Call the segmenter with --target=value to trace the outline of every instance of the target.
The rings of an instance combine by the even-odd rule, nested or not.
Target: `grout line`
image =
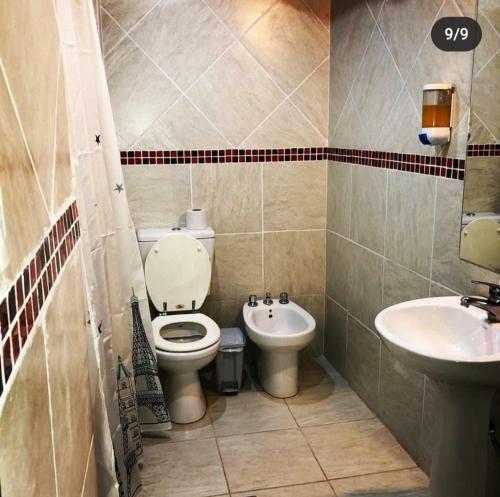
[[[477,78],[477,77],[493,60],[500,52],[500,47],[499,49],[495,51],[493,55],[484,63],[480,70],[473,74],[473,80]]]
[[[214,433],[214,439],[217,449],[225,481],[227,491],[230,493],[230,489],[228,480],[225,467],[224,464],[218,441],[218,439],[212,426],[212,429]],[[211,422],[211,426],[213,423],[209,414],[209,416]]]
[[[190,189],[190,193],[191,209],[194,209],[194,204],[193,185],[193,164],[189,164],[189,171]]]
[[[91,456],[94,449],[94,432],[92,435],[88,453],[84,475],[80,497],[84,497],[85,490],[86,488],[87,478],[90,465]]]
[[[438,194],[437,196],[438,186],[438,178],[436,177],[434,182],[434,186],[435,192],[434,191],[433,214],[433,218],[432,229],[431,242],[430,265],[429,280],[432,281],[433,271],[434,250],[435,238],[436,224],[437,202]],[[430,294],[430,287],[431,283],[429,286],[429,296]]]
[[[60,44],[58,52],[58,62],[56,74],[56,94],[54,116],[54,128],[53,151],[52,173],[51,184],[51,188],[50,211],[52,215],[54,214],[55,202],[56,173],[57,153],[57,136],[58,128],[59,106],[59,92],[61,91],[60,84],[60,79],[62,63],[62,47]],[[64,92],[64,86],[63,89]],[[52,216],[51,219],[52,222]]]
[[[264,168],[261,163],[261,172],[260,176],[261,182],[260,186],[261,196],[261,271],[262,287],[262,291],[265,292],[265,256],[264,254],[265,250],[264,221],[265,223],[264,212]]]

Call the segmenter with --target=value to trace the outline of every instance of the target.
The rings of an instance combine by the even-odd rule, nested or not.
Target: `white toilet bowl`
[[[243,315],[248,336],[261,350],[259,358],[259,371],[262,385],[266,392],[276,397],[283,398],[294,396],[298,391],[298,352],[303,349],[313,341],[316,324],[314,318],[305,310],[291,301],[285,304],[276,302],[270,305],[265,305],[262,300],[257,300],[257,306],[251,307],[248,303],[243,306]]]
[[[217,324],[209,317],[201,313],[160,316],[153,320],[152,325],[156,351],[162,384],[170,414],[173,422],[183,424],[195,422],[203,417],[206,411],[206,402],[201,385],[198,371],[210,363],[216,356],[220,340],[220,330]]]

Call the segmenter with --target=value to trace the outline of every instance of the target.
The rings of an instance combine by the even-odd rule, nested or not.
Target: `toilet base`
[[[266,392],[275,397],[282,398],[288,398],[296,395],[298,391],[298,351],[291,351],[261,350],[259,361],[260,379],[263,387]]]
[[[186,424],[195,422],[204,417],[206,410],[206,400],[202,390],[198,371],[182,372],[175,371],[173,372],[164,372],[162,381],[164,393],[172,422],[179,424]]]

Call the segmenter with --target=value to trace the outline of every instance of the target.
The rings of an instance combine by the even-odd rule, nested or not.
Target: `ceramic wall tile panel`
[[[34,3],[27,0],[16,2],[4,2],[0,14],[0,24],[2,28],[0,35],[0,56],[23,128],[24,133],[42,191],[49,206],[52,190],[53,149],[55,130],[58,70],[59,62],[59,39],[53,4],[50,0],[41,0]],[[23,32],[29,32],[31,36],[19,36],[19,26],[23,26]]]
[[[85,323],[83,290],[79,252],[75,252],[67,264],[47,310],[44,327],[50,395],[52,409],[53,433],[58,484],[58,491],[63,495],[79,495],[84,485],[84,469],[87,464],[88,455],[91,444],[92,430],[90,387],[88,372],[89,365],[87,357],[88,339]],[[72,299],[66,298],[71,293]]]
[[[262,185],[262,166],[253,164],[236,166],[230,165],[207,165],[192,165],[192,172],[193,207],[208,209],[210,226],[218,233],[246,233],[262,231],[262,201],[261,197]]]
[[[38,325],[32,332],[32,337],[26,349],[21,366],[13,382],[8,401],[2,411],[0,418],[0,478],[3,494],[7,496],[20,496],[33,497],[37,495],[56,496],[56,485],[49,405],[48,383],[43,330]]]
[[[38,243],[49,224],[47,197],[40,191],[29,153],[25,147],[22,132],[16,119],[14,104],[10,98],[4,73],[0,73],[0,132],[2,136],[0,143],[0,187],[2,207],[3,242],[4,252],[0,280],[0,289],[5,288],[21,269],[25,258]],[[26,212],[30,212],[30,222],[26,223]]]
[[[269,167],[264,165],[263,178],[263,218],[265,231],[316,229],[324,229],[326,224],[325,200],[326,192],[326,161],[319,161],[315,163],[303,164],[299,163],[281,164]]]

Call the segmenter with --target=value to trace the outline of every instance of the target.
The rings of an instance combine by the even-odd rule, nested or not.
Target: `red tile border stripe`
[[[43,241],[40,245],[32,258],[8,290],[5,297],[0,303],[0,394],[1,395],[15,365],[37,318],[53,286],[80,236],[80,232],[76,202],[73,202],[59,218],[46,234]]]
[[[201,150],[155,151],[121,151],[121,165],[134,165],[138,166],[192,164],[256,163],[325,160],[325,159],[353,164],[411,172],[415,173],[445,177],[463,181],[465,165],[465,160],[461,159],[390,152],[366,150],[323,147],[307,147],[301,148],[266,149],[235,149]]]
[[[496,157],[500,156],[500,143],[493,143],[489,144],[480,144],[468,145],[467,153],[468,157]]]

